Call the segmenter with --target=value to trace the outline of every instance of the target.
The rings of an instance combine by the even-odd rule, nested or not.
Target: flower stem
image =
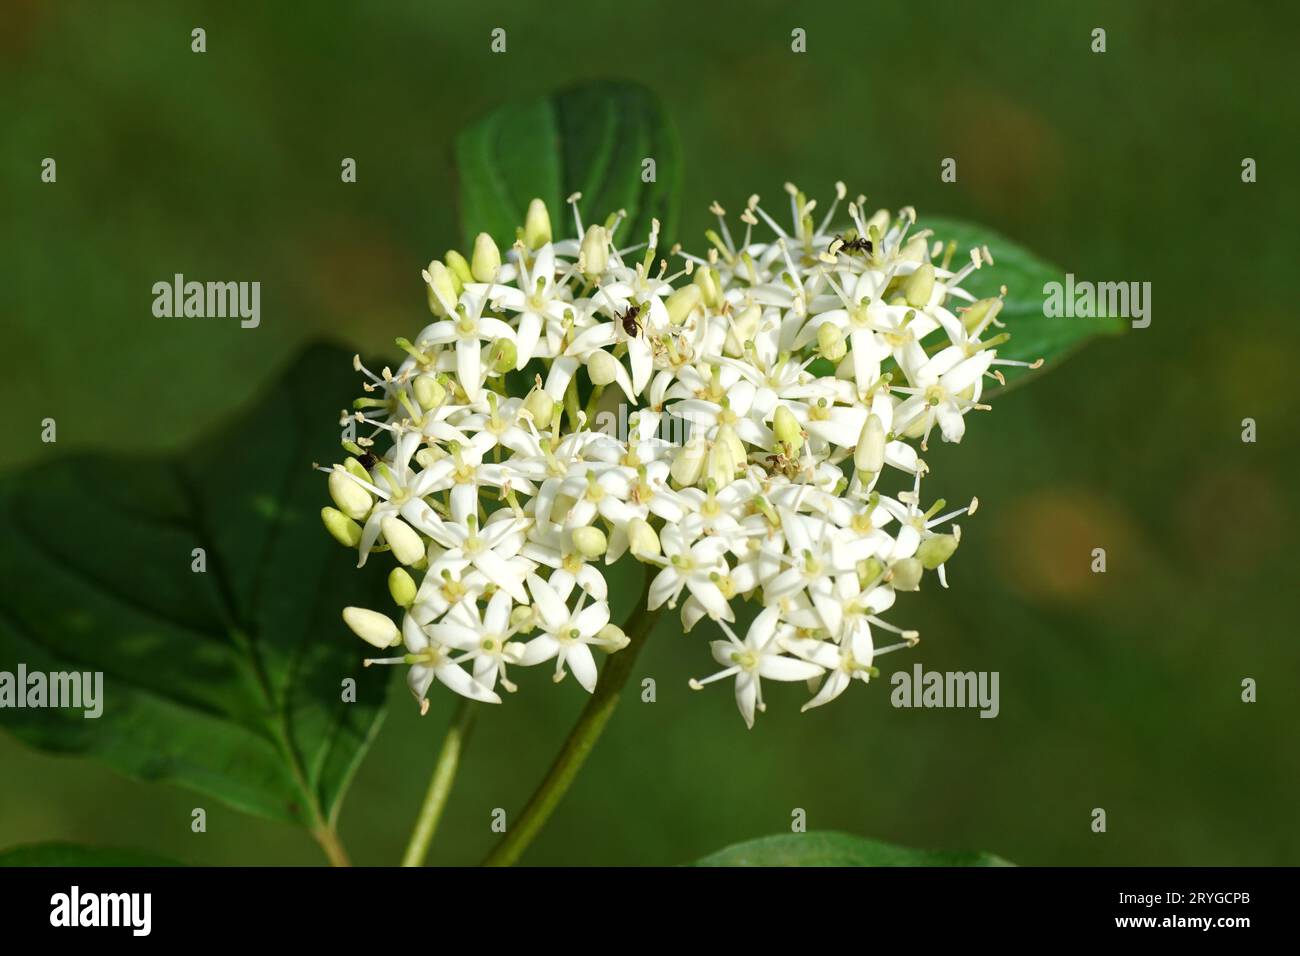
[[[644,590],[640,599],[623,627],[630,644],[606,660],[595,690],[557,755],[550,769],[518,819],[482,863],[486,866],[509,866],[515,864],[543,827],[566,793],[603,731],[618,701],[620,693],[632,671],[636,660],[661,611],[646,611],[646,600],[656,568],[647,564]]]
[[[473,724],[476,711],[469,700],[461,698],[454,712],[431,777],[425,797],[401,862],[402,867],[422,867],[452,786],[462,752]]]

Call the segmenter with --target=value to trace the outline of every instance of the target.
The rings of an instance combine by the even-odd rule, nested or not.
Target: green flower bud
[[[584,276],[590,279],[602,275],[608,265],[609,235],[604,226],[593,225],[588,227],[581,244],[580,257]]]
[[[825,322],[817,329],[817,336],[818,350],[823,357],[833,362],[839,362],[847,354],[847,346],[842,331],[833,322]]]
[[[401,643],[400,631],[394,622],[386,615],[375,611],[357,607],[345,607],[342,613],[343,620],[356,635],[371,645],[381,649],[395,646]]]
[[[967,332],[972,332],[988,319],[991,323],[1003,309],[1004,300],[999,297],[982,299],[975,302],[965,311],[962,320]]]
[[[602,350],[595,350],[587,359],[587,368],[588,374],[593,384],[599,386],[606,386],[616,381],[620,363],[608,353]]]
[[[606,552],[608,543],[606,536],[599,528],[589,526],[575,529],[572,533],[572,539],[575,550],[585,558],[592,559],[599,557]]]
[[[720,281],[716,269],[708,266],[702,266],[695,270],[693,281],[701,290],[702,300],[707,307],[716,309],[722,304],[723,298]]]
[[[917,550],[916,556],[927,570],[934,570],[949,559],[955,552],[958,546],[958,539],[956,535],[950,534],[935,534],[922,541]]]
[[[380,522],[384,538],[396,559],[401,563],[407,565],[416,563],[425,556],[425,545],[419,534],[401,519],[393,516],[387,516]]]
[[[546,204],[539,198],[535,198],[530,202],[527,212],[524,230],[524,243],[531,250],[536,250],[551,241],[552,235],[551,224]]]
[[[413,382],[413,390],[418,404],[426,411],[431,410],[441,405],[446,396],[446,390],[435,374],[423,374],[416,377]]]
[[[445,264],[462,286],[466,283],[474,281],[471,267],[462,254],[455,250],[448,250],[444,257]]]
[[[552,398],[542,389],[535,386],[524,399],[523,408],[529,412],[536,427],[540,430],[546,429],[550,425],[552,413],[555,404]]]
[[[489,364],[493,372],[497,374],[503,374],[514,369],[516,365],[518,356],[517,346],[513,340],[503,338],[496,340],[493,344],[489,354]]]
[[[682,324],[701,303],[703,299],[703,293],[698,285],[692,284],[678,289],[669,296],[665,304],[667,310],[670,323],[677,325]]]
[[[681,488],[695,485],[703,471],[708,450],[704,441],[698,435],[691,438],[686,445],[680,448],[670,467],[670,476]]]
[[[886,443],[886,436],[882,421],[876,414],[869,414],[865,422],[859,440],[854,452],[854,464],[859,471],[871,474],[877,474],[883,466]]]
[[[622,629],[613,624],[608,624],[597,632],[596,639],[600,646],[610,653],[618,651],[628,646],[630,640]]]
[[[644,519],[638,517],[633,519],[628,523],[627,530],[629,549],[634,557],[657,557],[660,553],[660,544],[658,536],[651,525]]]
[[[443,263],[436,260],[430,263],[424,275],[427,285],[428,306],[437,317],[447,317],[454,311],[460,294],[456,277]]]
[[[341,511],[348,517],[354,519],[363,519],[369,512],[372,505],[371,495],[352,478],[344,467],[336,465],[331,472],[328,482],[330,496]]]
[[[389,574],[387,581],[390,595],[395,603],[401,607],[408,607],[414,602],[418,590],[415,581],[404,568],[396,567]]]
[[[778,405],[775,410],[773,420],[773,429],[778,442],[785,446],[788,455],[792,456],[797,455],[802,448],[804,439],[802,430],[793,413],[784,405]]]
[[[900,560],[892,564],[890,581],[895,589],[901,591],[918,591],[924,571],[924,567],[921,561],[914,557]]]
[[[357,523],[342,512],[334,508],[326,507],[321,509],[321,518],[327,530],[335,539],[345,546],[350,547],[357,547],[360,542],[362,534],[362,529]]]
[[[476,237],[472,255],[471,272],[473,278],[479,282],[491,282],[496,276],[501,265],[501,258],[499,250],[494,240],[486,232],[481,232]]]
[[[921,308],[928,305],[934,288],[935,280],[935,271],[933,265],[927,262],[918,267],[904,282],[902,291],[908,305],[914,308]]]

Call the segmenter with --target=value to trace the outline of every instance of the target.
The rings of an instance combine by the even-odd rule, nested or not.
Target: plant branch
[[[646,602],[651,582],[658,569],[647,564],[643,594],[623,627],[630,644],[606,660],[594,692],[566,739],[549,770],[518,819],[482,863],[486,866],[510,866],[517,861],[543,827],[566,793],[603,731],[618,701],[620,693],[632,671],[640,651],[658,619],[661,609],[646,611]]]
[[[430,780],[426,794],[401,862],[402,867],[423,867],[432,840],[449,795],[458,767],[459,761],[474,721],[476,711],[470,700],[461,698],[453,714]]]

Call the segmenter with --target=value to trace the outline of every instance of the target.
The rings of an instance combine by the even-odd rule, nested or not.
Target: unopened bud
[[[344,467],[336,465],[331,472],[328,482],[329,493],[337,506],[347,517],[354,519],[362,519],[369,513],[372,503],[371,495],[352,478]]]
[[[608,544],[606,536],[599,528],[589,526],[575,529],[572,533],[573,544],[576,551],[585,558],[592,559],[599,557],[605,553]]]
[[[471,272],[473,278],[479,282],[490,282],[494,280],[501,266],[501,259],[500,252],[494,240],[486,232],[482,232],[477,235],[472,255]]]
[[[604,226],[593,225],[588,227],[581,244],[580,254],[584,275],[589,278],[593,278],[602,274],[606,269],[608,262],[609,235]]]
[[[587,372],[593,384],[599,386],[606,386],[616,381],[620,363],[608,353],[602,350],[595,350],[587,359]]]
[[[335,508],[326,507],[321,509],[321,518],[327,530],[335,539],[345,546],[350,547],[356,547],[360,542],[362,534],[362,529],[354,520]]]
[[[395,646],[401,643],[401,634],[395,623],[386,615],[372,610],[349,606],[342,611],[343,620],[356,635],[371,645],[381,649]]]
[[[444,257],[445,264],[462,285],[474,281],[471,267],[462,254],[455,250],[448,250]]]
[[[778,405],[775,410],[773,421],[773,430],[778,442],[785,446],[787,453],[792,456],[797,455],[803,445],[803,432],[794,414],[784,405]]]
[[[416,583],[409,573],[404,568],[396,567],[389,573],[387,581],[390,595],[395,603],[401,607],[409,607],[415,600],[418,590]]]
[[[972,332],[986,321],[992,322],[1002,310],[1005,301],[999,297],[982,299],[971,304],[964,313],[962,321],[967,331]]]
[[[720,281],[715,269],[708,266],[703,266],[696,269],[693,281],[700,288],[704,304],[710,308],[717,308],[722,304],[723,298]]]
[[[512,339],[501,338],[494,341],[489,353],[489,364],[493,372],[499,375],[515,369],[518,356],[517,346]]]
[[[413,390],[418,403],[426,412],[442,404],[446,396],[446,390],[435,374],[423,374],[416,377],[413,382]]]
[[[407,565],[413,564],[425,557],[425,548],[422,538],[405,521],[393,516],[387,516],[381,522],[381,527],[384,537],[394,556],[401,563]]]
[[[551,224],[546,204],[539,198],[534,198],[530,203],[527,211],[524,229],[524,243],[531,250],[536,250],[551,241],[552,235]]]
[[[704,297],[699,285],[691,284],[682,287],[671,294],[665,303],[670,323],[676,325],[682,324],[701,303]]]
[[[947,561],[955,552],[958,546],[958,538],[952,534],[935,534],[922,541],[916,552],[916,557],[927,570],[934,570]]]
[[[670,467],[670,476],[682,487],[694,486],[702,474],[708,449],[702,438],[697,436],[691,438],[686,445],[680,448]]]
[[[928,305],[935,285],[935,271],[933,265],[927,262],[919,266],[907,279],[903,284],[902,291],[908,305],[914,308],[922,308]]]
[[[859,441],[854,453],[854,464],[859,471],[871,474],[878,473],[883,466],[886,443],[886,436],[882,421],[876,414],[869,414],[860,433]]]
[[[535,426],[540,430],[549,427],[555,402],[542,388],[534,387],[528,394],[523,404],[524,409],[528,411],[532,417]]]
[[[455,308],[459,297],[458,283],[453,273],[441,262],[436,260],[430,263],[424,275],[427,286],[428,307],[437,317],[448,317]]]
[[[913,557],[899,560],[892,565],[891,570],[890,582],[896,591],[914,591],[918,590],[925,568],[919,559]]]
[[[629,522],[627,528],[628,543],[630,552],[636,557],[657,557],[660,553],[660,544],[658,536],[651,525],[644,519],[636,517]]]
[[[837,362],[844,358],[848,348],[840,328],[831,322],[825,322],[818,327],[817,336],[818,350],[823,357],[833,362]]]
[[[600,646],[609,652],[616,652],[628,646],[630,640],[622,629],[613,624],[607,624],[596,633],[596,640]]]

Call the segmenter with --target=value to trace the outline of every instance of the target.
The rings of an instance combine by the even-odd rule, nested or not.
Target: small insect
[[[361,466],[369,472],[380,459],[368,450],[361,455],[357,459]]]
[[[639,305],[631,304],[627,310],[617,316],[626,334],[630,337],[638,337],[642,329],[637,319],[642,309]]]
[[[873,244],[870,240],[860,237],[849,239],[842,235],[837,235],[830,245],[834,246],[837,241],[839,246],[831,251],[838,253],[839,252],[871,254],[873,250]]]

